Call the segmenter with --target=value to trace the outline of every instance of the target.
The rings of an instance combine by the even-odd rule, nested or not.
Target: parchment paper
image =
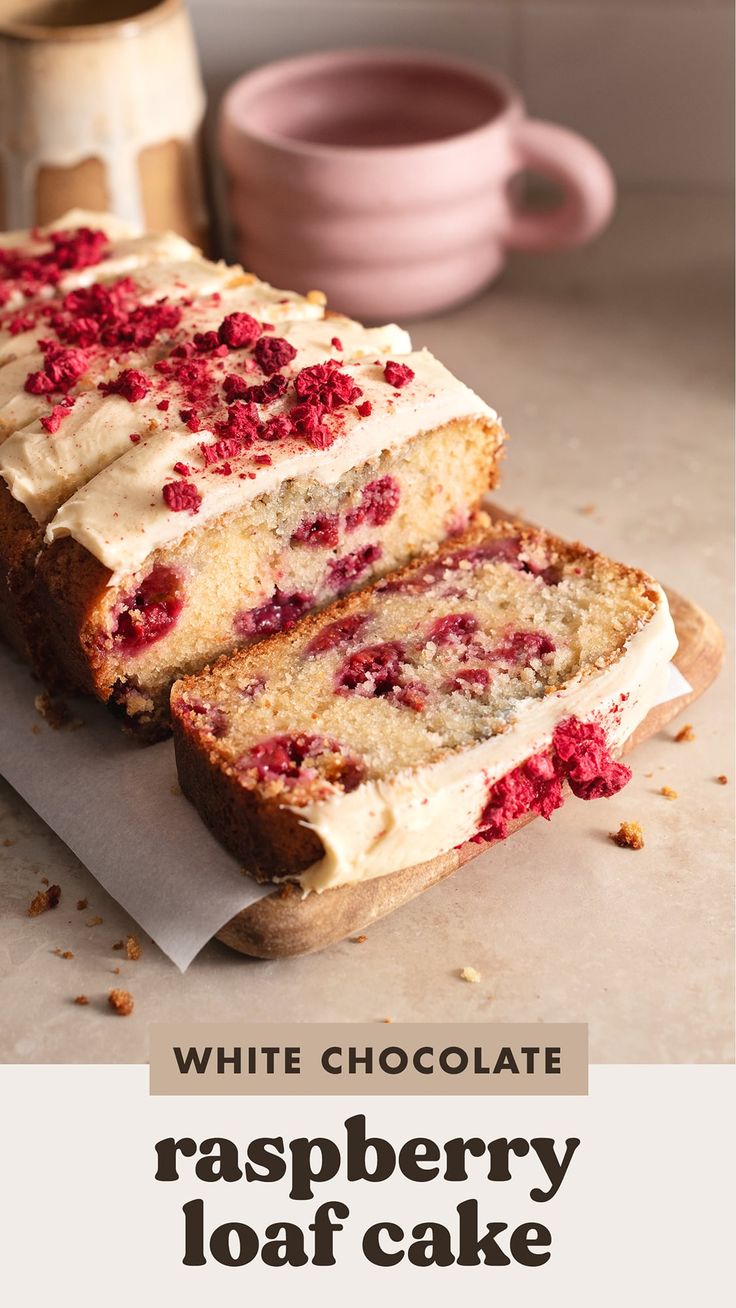
[[[154,940],[179,969],[184,972],[199,951],[230,917],[272,891],[244,875],[237,861],[220,846],[178,788],[172,741],[144,748],[123,735],[102,705],[86,699],[68,701],[69,713],[84,724],[78,729],[53,729],[37,712],[34,702],[41,689],[23,665],[5,649],[0,649],[0,773],[69,847],[103,886]],[[660,703],[675,698],[691,689],[680,673],[671,665],[669,683]]]
[[[172,740],[144,748],[124,736],[103,706],[86,699],[68,700],[69,712],[84,723],[78,730],[50,728],[33,705],[41,689],[23,665],[4,649],[0,650],[0,772],[169,957],[182,972],[211,937],[231,917],[272,890],[245,876],[236,860],[220,846],[178,788]]]

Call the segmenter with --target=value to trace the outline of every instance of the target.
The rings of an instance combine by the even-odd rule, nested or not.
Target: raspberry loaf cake
[[[0,370],[2,413],[9,433],[0,450],[0,614],[4,631],[49,682],[86,690],[119,707],[129,722],[150,735],[166,728],[168,692],[174,678],[253,640],[290,627],[304,612],[360,585],[465,526],[481,494],[495,483],[503,432],[494,413],[426,352],[410,353],[410,338],[396,326],[371,329],[325,312],[320,297],[289,296],[221,265],[207,266],[218,287],[197,285],[187,294],[187,274],[181,265],[166,279],[163,263],[147,286],[145,274],[29,302],[25,318],[0,319],[6,363]],[[21,346],[14,358],[11,337]]]
[[[454,544],[301,622],[295,629],[175,684],[170,698],[181,787],[216,834],[254,875],[262,879],[288,879],[311,891],[346,885],[423,863],[466,842],[501,839],[512,821],[530,812],[549,818],[568,792],[583,800],[613,795],[631,776],[617,757],[622,745],[661,695],[677,641],[664,593],[652,578],[574,545],[509,523],[474,529]]]

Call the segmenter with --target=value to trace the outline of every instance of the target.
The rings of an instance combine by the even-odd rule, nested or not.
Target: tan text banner
[[[150,1093],[157,1095],[422,1095],[586,1095],[588,1086],[588,1033],[586,1024],[398,1023],[394,1024],[352,1023],[199,1024],[182,1022],[150,1027]]]

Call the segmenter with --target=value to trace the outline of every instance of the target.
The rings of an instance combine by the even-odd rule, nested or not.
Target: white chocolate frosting
[[[460,418],[484,418],[495,424],[498,415],[451,374],[427,350],[402,356],[415,373],[414,379],[398,393],[385,381],[382,362],[351,362],[342,367],[362,389],[361,402],[370,401],[371,415],[361,418],[353,405],[342,411],[343,430],[329,449],[315,449],[302,439],[290,437],[274,442],[261,442],[233,462],[233,476],[223,476],[204,466],[200,445],[208,434],[175,428],[155,433],[130,446],[125,452],[66,501],[49,524],[46,535],[48,541],[71,535],[112,572],[111,586],[138,568],[153,551],[179,541],[191,530],[239,508],[259,495],[271,493],[292,478],[312,479],[323,484],[334,484],[349,470],[424,433]],[[202,495],[198,515],[169,511],[161,495],[164,484],[175,479],[173,468],[179,462],[192,469],[187,479]],[[15,496],[28,502],[30,491],[21,491],[17,467],[11,474],[0,453],[0,468]],[[130,431],[131,406],[119,399],[113,420],[121,446],[123,415]],[[38,485],[39,467],[35,457],[24,470],[26,479]],[[89,443],[109,449],[110,431],[102,430]],[[254,461],[259,454],[268,454],[273,462],[261,467]],[[343,328],[328,321],[323,325],[342,338]],[[296,361],[301,367],[310,360],[305,346]],[[269,416],[283,410],[283,401],[269,406]],[[384,329],[393,345],[397,328]],[[55,445],[46,443],[52,458]]]
[[[142,267],[157,262],[187,262],[198,258],[198,251],[189,241],[173,232],[162,232],[111,240],[109,251],[99,262],[80,268],[73,268],[63,274],[56,285],[42,287],[34,298],[45,299],[78,287],[88,286],[97,281],[104,281],[129,274]],[[28,298],[20,287],[16,287],[2,305],[3,311],[18,308],[28,303]]]
[[[26,246],[31,250],[42,250],[45,246],[42,238],[54,232],[68,231],[84,227],[105,232],[111,240],[120,240],[142,235],[142,228],[137,224],[129,222],[109,212],[88,210],[75,208],[67,211],[57,219],[36,229],[22,228],[0,233],[0,247],[7,248]]]
[[[188,301],[183,310],[179,333],[216,328],[225,314],[233,311],[246,312],[262,321],[267,320],[274,324],[292,321],[317,320],[323,317],[323,307],[295,293],[273,287],[244,272],[241,267],[194,257],[190,259],[154,261],[135,270],[136,299],[145,306],[163,299],[176,302]],[[37,350],[39,341],[49,335],[47,320],[43,316],[27,331],[14,334],[2,324],[15,316],[16,309],[0,312],[0,368]],[[32,361],[27,364],[28,371],[41,365]],[[221,297],[219,301],[212,300],[217,294]],[[4,380],[0,372],[0,388]]]
[[[271,488],[283,478],[273,477],[268,487],[259,482],[204,473],[200,444],[213,438],[206,429],[193,434],[178,423],[178,404],[173,400],[170,415],[158,411],[159,391],[154,391],[133,406],[117,394],[105,397],[96,389],[83,393],[52,438],[38,421],[13,434],[0,447],[0,472],[11,492],[40,523],[59,510],[49,530],[49,537],[72,534],[89,548],[94,540],[101,551],[97,556],[117,573],[128,571],[125,560],[131,558],[131,569],[156,546],[181,537],[194,525],[188,514],[169,514],[161,497],[161,487],[174,476],[173,464],[194,460],[202,471],[203,494],[208,502],[198,516],[198,522],[224,512]],[[297,369],[335,356],[332,342],[337,336],[349,354],[406,353],[411,343],[408,334],[393,324],[368,330],[346,318],[288,323],[282,331],[298,352],[293,366]],[[265,285],[263,303],[258,303],[255,286],[242,287],[250,310],[273,317],[273,297],[282,294]],[[234,303],[226,301],[197,310],[197,323],[201,330],[220,323]],[[237,483],[238,495],[222,495],[222,482]],[[276,444],[264,444],[261,453],[268,451],[277,462]],[[132,447],[130,433],[142,432],[141,444]],[[314,305],[297,300],[294,311]],[[234,371],[238,365],[228,358],[225,370]],[[138,515],[145,505],[145,532]],[[119,528],[120,534],[111,539],[111,528]],[[110,537],[108,550],[101,542]]]
[[[474,746],[452,753],[432,765],[400,773],[388,780],[364,782],[354,790],[291,811],[318,836],[324,846],[325,856],[297,878],[305,891],[325,889],[369,879],[423,863],[462,844],[477,832],[478,820],[491,785],[533,755],[549,747],[556,724],[569,716],[602,721],[610,746],[616,752],[662,696],[668,679],[669,663],[679,644],[664,593],[652,582],[660,600],[653,617],[630,638],[618,658],[601,672],[591,669],[571,679],[564,687],[541,700],[530,698],[522,701],[509,729]],[[627,697],[620,712],[609,713],[624,693]]]

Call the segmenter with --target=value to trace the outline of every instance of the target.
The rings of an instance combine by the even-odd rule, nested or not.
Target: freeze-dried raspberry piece
[[[149,392],[151,388],[151,382],[141,371],[133,369],[125,369],[114,379],[108,382],[100,382],[98,388],[105,396],[118,395],[132,403],[144,398]]]
[[[261,323],[250,315],[243,312],[233,312],[225,317],[219,327],[217,334],[220,342],[231,349],[247,348],[255,343],[261,335],[263,329]]]
[[[371,401],[367,400],[356,406],[358,414],[363,418],[366,418],[372,414],[372,406]]]
[[[390,360],[384,365],[384,375],[387,382],[394,387],[400,389],[409,384],[415,378],[415,372],[407,365]]]
[[[173,628],[184,606],[183,588],[179,574],[174,569],[158,564],[141,583],[136,591],[122,605],[112,634],[116,643],[129,653],[134,653],[148,647],[162,638]]]
[[[200,449],[207,466],[218,463],[224,460],[236,457],[241,454],[247,446],[241,441],[235,438],[225,438],[210,445],[200,444]]]
[[[343,353],[343,345],[341,340],[335,335],[331,340],[331,346],[339,352]]]
[[[234,623],[235,629],[240,636],[247,637],[256,635],[263,636],[291,629],[313,602],[313,597],[305,592],[286,593],[277,588],[271,600],[260,606],[237,615]]]
[[[53,406],[49,414],[41,418],[41,426],[50,434],[55,433],[59,428],[63,419],[67,416],[74,404],[74,400],[69,398],[64,398],[57,404]]]
[[[238,399],[245,398],[251,388],[246,377],[239,374],[229,373],[224,376],[222,385],[226,401],[229,404]]]
[[[336,438],[336,432],[326,425],[325,419],[327,411],[313,405],[304,403],[293,407],[288,414],[292,432],[305,438],[313,448],[322,449],[329,448],[334,442]]]
[[[262,405],[270,404],[283,395],[288,387],[288,381],[281,373],[275,373],[266,382],[255,385],[248,385],[245,379],[235,374],[228,374],[225,378],[223,384],[227,402],[231,403],[234,399],[240,399]]]
[[[378,526],[386,524],[397,510],[401,495],[401,489],[396,479],[390,476],[385,476],[367,483],[362,492],[360,501],[357,507],[349,511],[346,516],[346,531],[353,531],[366,522],[373,526]]]
[[[40,344],[44,354],[44,365],[42,370],[29,373],[25,382],[25,389],[28,393],[42,395],[57,391],[64,393],[74,385],[89,365],[89,354],[82,349],[62,347],[49,342],[44,342]]]
[[[330,412],[356,401],[363,394],[350,375],[340,371],[337,361],[330,360],[323,364],[316,364],[302,369],[297,375],[294,382],[295,391],[300,400],[306,403],[315,405]]]
[[[369,619],[369,614],[355,614],[338,619],[322,628],[306,647],[304,651],[305,656],[312,656],[328,652],[336,648],[347,646],[361,633]]]
[[[262,372],[272,374],[277,372],[293,360],[296,356],[297,351],[289,342],[282,338],[270,336],[261,336],[255,347],[254,356]]]
[[[509,823],[527,813],[533,812],[547,819],[562,803],[562,784],[553,760],[549,755],[537,754],[502,778],[491,787],[487,801],[480,818],[480,830],[475,840],[487,841],[505,838],[508,834]]]
[[[292,425],[290,419],[283,415],[277,415],[266,420],[262,425],[259,433],[261,438],[265,440],[272,441],[283,440],[292,434]]]
[[[339,543],[339,515],[324,515],[311,520],[304,520],[291,536],[292,543],[301,543],[312,547],[333,548]]]
[[[269,417],[261,426],[259,434],[261,441],[284,441],[285,437],[292,436],[292,425],[287,417],[280,413],[275,417]],[[268,454],[263,456],[268,459]]]
[[[572,717],[558,724],[553,735],[553,748],[558,765],[576,796],[583,799],[592,799],[611,796],[619,791],[631,778],[632,770],[612,757],[603,728],[598,723],[584,722]]]
[[[366,697],[383,697],[394,691],[401,683],[404,649],[398,642],[383,642],[357,650],[344,660],[337,673],[335,681],[335,690],[341,694],[356,694]]]
[[[213,330],[209,330],[205,332],[196,332],[193,337],[193,343],[197,351],[201,353],[210,353],[221,350],[225,353],[227,352],[227,347],[222,345],[218,333]]]
[[[169,509],[174,512],[189,511],[192,515],[197,513],[202,501],[202,495],[194,484],[186,481],[166,483],[162,490],[163,499]]]
[[[327,571],[327,585],[339,594],[349,587],[356,581],[375,563],[379,560],[382,554],[381,545],[369,544],[348,555],[332,561],[329,565]]]
[[[251,403],[247,403],[241,400],[236,400],[229,408],[227,412],[227,418],[214,424],[214,428],[217,434],[227,439],[233,439],[247,447],[251,446],[256,440],[260,433],[260,424],[255,406]]]

